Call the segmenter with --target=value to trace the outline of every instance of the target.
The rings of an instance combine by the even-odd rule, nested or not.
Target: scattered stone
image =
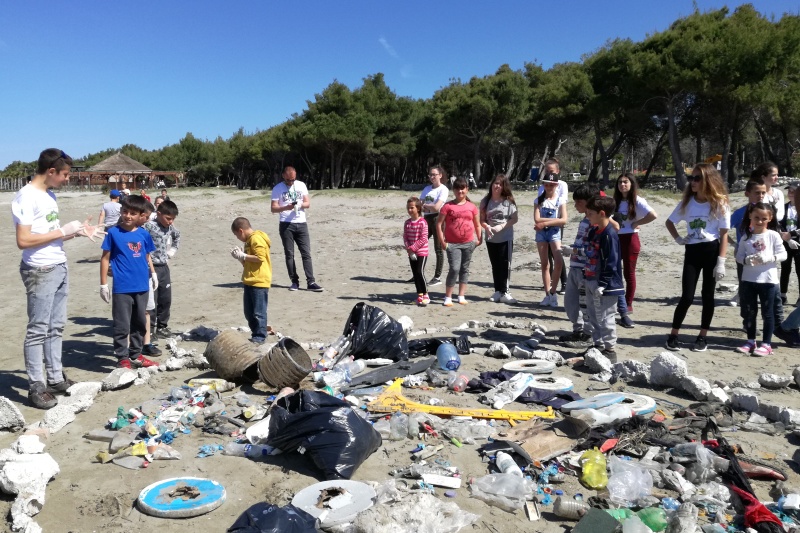
[[[738,284],[721,283],[716,284],[716,291],[723,293],[733,293],[737,292],[738,288]]]
[[[552,350],[534,350],[528,358],[533,359],[537,359],[550,361],[554,363],[559,366],[563,364],[564,360],[560,353]]]
[[[761,373],[758,378],[758,382],[762,387],[775,390],[787,387],[793,381],[793,377],[789,376],[781,376],[769,373]]]
[[[134,381],[134,386],[140,386],[146,384],[149,380],[152,375],[148,369],[149,368],[142,368],[138,369],[137,373],[137,377]]]
[[[439,328],[434,327],[432,328],[425,328],[425,330],[424,330],[426,334],[434,334],[442,330]]]
[[[130,385],[138,377],[135,370],[123,368],[117,368],[110,373],[102,382],[102,389],[106,391],[111,390],[117,390]]]
[[[405,315],[398,317],[397,322],[401,324],[403,328],[403,330],[406,335],[410,332],[413,327],[413,320],[409,317]]]
[[[515,323],[510,321],[500,320],[495,323],[494,327],[500,328],[513,329],[523,329]]]
[[[731,403],[733,407],[749,412],[758,412],[760,403],[758,395],[756,393],[744,388],[736,388],[732,390]]]
[[[478,328],[482,326],[482,322],[477,320],[471,320],[467,322],[467,328]]]
[[[60,404],[50,409],[46,412],[42,421],[42,425],[48,428],[53,433],[57,433],[61,429],[76,419],[76,413],[71,405],[62,405]]]
[[[102,389],[102,382],[91,381],[93,382],[78,382],[73,385],[67,390],[67,394],[71,396],[88,396],[95,397]]]
[[[686,362],[670,352],[662,352],[651,362],[650,369],[650,384],[658,386],[668,386],[675,387],[679,385],[682,378],[688,375],[688,370]]]
[[[685,375],[680,382],[680,387],[698,401],[706,401],[712,389],[708,381],[707,380]]]
[[[25,424],[25,420],[22,414],[13,402],[4,396],[0,396],[0,430],[16,430],[22,428]]]
[[[750,382],[745,386],[749,389],[751,389],[756,390],[761,389],[761,384],[757,382]]]
[[[30,517],[40,511],[45,502],[45,491],[47,483],[60,472],[59,467],[55,460],[47,453],[35,454],[18,454],[10,450],[3,450],[0,460],[2,467],[0,471],[0,489],[9,494],[14,494],[18,496],[11,508],[12,522],[12,530],[19,531],[23,530],[27,527],[30,532],[37,529],[30,529],[32,521]]]
[[[526,340],[521,343],[520,343],[524,348],[534,350],[538,348],[540,343],[540,339],[535,337]]]
[[[11,449],[20,454],[35,454],[42,453],[45,448],[45,444],[35,435],[22,435],[11,445]]]
[[[648,365],[639,361],[630,359],[613,364],[612,371],[617,378],[625,382],[638,383],[649,383],[650,379],[650,371]]]
[[[776,405],[762,401],[759,406],[758,412],[761,416],[765,417],[770,420],[775,421],[779,421],[781,418],[781,414],[787,407]]]
[[[736,377],[733,381],[730,386],[734,389],[737,388],[747,388],[747,381],[740,377]]]
[[[606,357],[596,348],[591,348],[584,354],[584,365],[587,366],[592,373],[606,373],[610,374],[613,366],[610,360]]]
[[[512,354],[508,347],[502,343],[498,342],[492,344],[486,351],[484,355],[495,358],[500,359],[504,359],[511,358]]]
[[[118,431],[109,445],[109,453],[114,454],[132,444],[136,439],[139,431],[137,426],[135,431],[126,427]]]
[[[411,332],[406,336],[413,337],[420,336],[425,334],[425,330],[417,330],[412,332]],[[461,326],[454,329],[468,329],[468,328]]]
[[[520,359],[529,359],[533,358],[533,354],[534,350],[533,349],[529,349],[523,345],[516,345],[512,352],[513,357]]]
[[[792,375],[797,386],[800,387],[800,365],[793,370],[793,371]]]
[[[712,387],[707,397],[707,401],[713,401],[722,403],[726,404],[730,403],[730,398],[726,392],[722,388],[718,387]]]
[[[614,378],[613,372],[609,371],[603,371],[593,375],[588,379],[600,382],[607,383],[611,382]]]
[[[75,396],[65,396],[60,398],[58,402],[58,406],[70,407],[75,414],[88,410],[93,404],[93,397],[89,395],[77,395]]]
[[[173,371],[183,369],[187,362],[187,360],[183,358],[173,357],[168,358],[165,362],[166,369],[169,371]]]
[[[800,411],[792,409],[786,408],[780,413],[780,420],[783,424],[788,425],[800,425]]]

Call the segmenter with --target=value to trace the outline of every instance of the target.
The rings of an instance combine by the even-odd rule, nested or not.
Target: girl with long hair
[[[428,283],[429,286],[442,284],[440,278],[442,273],[444,257],[443,248],[437,234],[434,230],[439,212],[447,200],[449,191],[444,183],[447,179],[447,172],[440,166],[431,166],[428,172],[428,176],[430,183],[423,190],[420,196],[422,203],[423,215],[428,226],[428,239],[433,235],[434,243],[434,250],[436,258],[434,276]]]
[[[560,251],[561,247],[562,229],[568,220],[566,206],[558,192],[558,176],[552,172],[544,175],[542,179],[544,190],[535,201],[534,217],[536,234],[535,238],[540,259],[545,297],[539,304],[543,306],[558,307],[557,289],[560,276],[563,269],[563,258]],[[554,267],[552,277],[549,270],[548,257],[548,251],[552,252]]]
[[[510,181],[505,174],[498,174],[490,182],[487,193],[480,203],[480,224],[486,235],[486,245],[492,269],[494,292],[490,298],[491,302],[516,303],[515,299],[510,295],[509,288],[513,248],[514,231],[513,227],[518,220],[518,210],[512,193]]]

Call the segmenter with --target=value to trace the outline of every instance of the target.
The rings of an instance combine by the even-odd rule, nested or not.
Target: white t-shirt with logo
[[[785,206],[785,201],[783,191],[777,187],[773,186],[770,193],[766,194],[763,202],[771,204],[775,207],[776,213],[775,219],[779,221],[783,219]]]
[[[12,203],[12,214],[15,225],[31,226],[31,234],[44,234],[60,228],[58,208],[54,193],[50,191],[43,191],[27,183],[16,195]],[[54,265],[66,262],[66,255],[63,249],[63,241],[59,239],[41,246],[25,249],[22,253],[22,260],[28,265],[34,267],[42,267]]]
[[[682,221],[686,222],[688,232],[687,234],[688,240],[687,244],[694,244],[719,240],[719,229],[730,229],[730,207],[726,203],[722,208],[722,213],[717,213],[712,217],[710,202],[697,202],[693,196],[686,205],[685,210],[681,211],[681,202],[676,207],[668,218],[675,225]]]
[[[745,257],[756,254],[765,254],[776,258],[780,254],[786,254],[780,234],[772,230],[768,230],[758,235],[754,234],[749,238],[742,238],[735,256],[737,262],[744,265],[742,275],[742,281],[756,283],[779,284],[779,277],[777,264],[773,262],[763,265],[746,265]]]
[[[637,195],[636,200],[636,214],[635,219],[631,220],[628,216],[629,206],[629,202],[626,200],[622,200],[616,212],[622,215],[622,223],[618,232],[618,234],[625,234],[638,233],[640,228],[632,229],[631,226],[631,222],[643,219],[652,210],[644,198]]]
[[[790,204],[786,206],[786,231],[790,232],[798,229],[798,214],[796,206]]]
[[[446,202],[449,194],[449,189],[443,184],[441,184],[435,188],[431,185],[427,185],[423,190],[420,196],[423,205],[434,205],[441,201],[442,203]],[[428,212],[424,212],[425,215],[432,214]]]
[[[291,187],[287,187],[286,183],[282,181],[273,188],[271,198],[272,202],[277,200],[280,207],[288,206],[294,201],[298,201],[298,206],[303,202],[303,198],[309,195],[308,190],[305,184],[299,180],[295,180]],[[306,215],[303,206],[296,209],[284,211],[279,213],[279,222],[306,223]]]

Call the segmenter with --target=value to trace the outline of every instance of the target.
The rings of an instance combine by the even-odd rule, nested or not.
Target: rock
[[[759,406],[758,412],[761,416],[765,417],[770,420],[775,421],[779,421],[781,418],[781,414],[787,407],[776,405],[762,401]]]
[[[592,373],[609,373],[610,375],[613,366],[610,360],[606,357],[596,348],[590,348],[584,356],[584,365],[587,366]]]
[[[613,373],[610,371],[603,371],[593,375],[588,379],[600,382],[607,383],[611,382],[614,377]]]
[[[67,394],[71,396],[88,396],[95,397],[102,389],[102,382],[90,381],[92,382],[78,382],[73,385],[67,390]]]
[[[524,348],[534,350],[538,348],[539,347],[540,339],[535,337],[526,340],[521,343],[520,343]]]
[[[135,429],[131,429],[128,427],[120,429],[114,437],[109,446],[109,453],[114,454],[128,446],[135,441],[139,432],[138,425]]]
[[[16,430],[23,427],[25,424],[25,420],[22,414],[13,402],[4,396],[0,396],[0,430]]]
[[[650,382],[652,385],[668,387],[678,387],[682,378],[688,375],[688,370],[686,362],[670,352],[662,352],[651,362],[650,369]]]
[[[535,350],[529,349],[523,345],[516,345],[512,352],[513,357],[520,359],[531,359]]]
[[[486,351],[484,355],[495,358],[500,359],[504,359],[511,358],[512,354],[508,347],[505,344],[497,342],[492,344]]]
[[[785,425],[800,425],[800,411],[792,409],[786,408],[780,413],[780,421]]]
[[[738,285],[731,283],[718,283],[716,286],[716,291],[723,293],[735,293],[738,289]]]
[[[650,371],[648,365],[639,361],[630,359],[615,363],[612,367],[612,371],[617,378],[625,382],[638,383],[649,383],[650,379]]]
[[[405,315],[398,317],[397,322],[401,324],[403,328],[403,330],[406,335],[410,332],[413,327],[413,320],[409,317]]]
[[[87,411],[93,404],[93,397],[89,395],[77,395],[75,396],[67,396],[59,398],[58,406],[69,407],[73,413],[77,413]]]
[[[761,373],[758,378],[758,382],[762,387],[775,390],[787,387],[793,381],[793,377],[789,376],[781,376],[769,373]]]
[[[534,350],[531,354],[530,359],[537,359],[550,361],[558,365],[562,365],[564,360],[560,353],[552,350]]]
[[[730,398],[726,392],[722,388],[718,387],[712,387],[707,397],[707,401],[713,401],[722,403],[726,404],[730,403]]]
[[[750,382],[746,384],[746,388],[756,390],[761,389],[761,384],[757,382]]]
[[[477,328],[482,327],[482,322],[477,320],[469,320],[467,324],[469,329],[470,328]]]
[[[59,466],[48,453],[34,454],[17,454],[13,452],[8,455],[4,455],[3,465],[0,471],[0,489],[9,494],[26,494],[36,496],[40,504],[44,504],[44,490],[48,481],[57,475],[60,471]]]
[[[797,386],[800,387],[800,365],[793,370],[793,371],[792,375]]]
[[[48,428],[53,433],[57,433],[61,429],[76,419],[76,413],[72,405],[62,405],[60,404],[50,409],[46,412],[42,421],[42,425]]]
[[[178,370],[183,369],[187,362],[187,360],[183,358],[171,357],[166,360],[165,365],[166,369],[170,371]]]
[[[731,403],[733,407],[749,412],[758,412],[760,403],[758,395],[756,393],[744,388],[736,388],[732,390]]]
[[[711,386],[707,380],[690,376],[686,376],[681,379],[680,388],[689,394],[698,401],[706,401],[711,391]]]
[[[135,370],[123,368],[117,368],[110,373],[102,382],[102,389],[107,391],[110,390],[117,390],[130,385],[138,377]]]
[[[516,323],[509,321],[502,320],[498,320],[497,322],[496,320],[494,327],[500,328],[511,329],[519,329]]]
[[[43,452],[45,448],[45,444],[40,440],[38,436],[32,435],[21,435],[11,446],[12,449],[19,454],[38,454]]]

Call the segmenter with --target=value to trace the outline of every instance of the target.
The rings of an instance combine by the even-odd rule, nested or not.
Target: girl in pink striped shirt
[[[430,303],[424,271],[428,255],[428,225],[422,214],[422,201],[416,197],[410,197],[407,202],[407,211],[410,217],[404,224],[404,231],[403,236],[404,246],[407,251],[415,285],[418,294],[416,302],[421,306],[425,306]]]

